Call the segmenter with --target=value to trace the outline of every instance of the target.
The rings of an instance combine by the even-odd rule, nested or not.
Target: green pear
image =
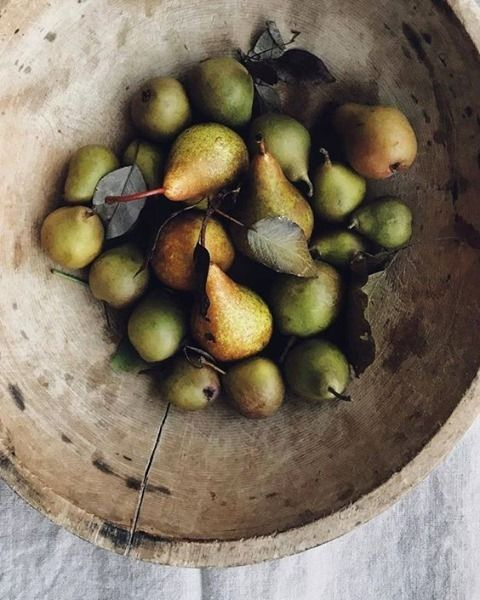
[[[333,267],[320,261],[315,261],[316,276],[312,278],[302,278],[290,275],[278,275],[272,285],[270,292],[270,305],[273,313],[276,326],[282,334],[306,337],[322,332],[330,326],[338,316],[341,306],[343,287],[341,277]]]
[[[366,181],[359,175],[350,169],[338,163],[332,163],[326,150],[321,149],[325,158],[324,163],[317,168],[314,175],[314,194],[311,202],[316,216],[329,222],[342,222],[349,214],[355,210],[364,199],[366,192]]]
[[[227,396],[235,405],[241,414],[248,418],[255,419],[264,418],[272,416],[277,412],[283,403],[285,395],[285,388],[280,370],[274,362],[266,358],[260,357],[254,357],[241,362],[231,367],[223,378],[223,385]]]
[[[187,87],[191,101],[198,113],[206,120],[220,123],[235,129],[242,127],[248,123],[251,118],[254,94],[253,80],[246,68],[238,61],[229,57],[209,58],[198,64],[189,74]]]
[[[148,139],[154,142],[162,142],[171,140],[187,127],[191,120],[191,111],[189,101],[183,85],[175,79],[170,77],[156,77],[143,84],[133,97],[131,104],[131,114],[133,122],[140,132]]]
[[[393,249],[398,248],[406,244],[410,239],[412,235],[412,213],[408,206],[400,200],[394,197],[384,197],[370,204],[366,205],[355,212],[352,218],[350,226],[362,234],[375,243],[387,249]]]
[[[164,155],[162,150],[157,146],[146,141],[136,139],[129,144],[124,153],[123,158],[123,165],[130,165],[136,164],[139,168],[149,189],[157,188],[161,185],[163,178],[163,173]]]
[[[144,264],[144,257],[137,247],[129,243],[108,250],[99,256],[91,266],[89,274],[89,285],[92,293],[95,298],[104,302],[117,309],[125,308],[143,295],[148,285],[149,279],[149,273],[148,268],[142,268]]]
[[[157,289],[140,302],[134,310],[128,322],[128,338],[140,356],[147,362],[160,362],[170,357],[177,352],[187,331],[187,326],[184,312],[175,302],[174,298],[166,292]]]
[[[294,347],[287,356],[284,369],[287,382],[292,391],[297,395],[307,400],[314,401],[320,401],[334,399],[339,395],[343,394],[350,380],[350,372],[349,365],[344,355],[335,345],[321,338],[314,338],[302,342]]]
[[[219,361],[233,361],[249,357],[262,351],[270,340],[272,333],[272,316],[267,305],[255,292],[235,282],[216,265],[211,263],[209,270],[206,285],[206,292],[210,302],[206,317],[202,316],[198,304],[195,308],[192,320],[192,334],[197,343]]]
[[[339,107],[334,114],[333,121],[334,128],[342,140],[349,163],[359,174],[367,178],[380,179],[389,177],[395,173],[409,168],[415,160],[417,153],[417,140],[414,130],[405,115],[396,108],[383,106],[370,106],[353,103],[348,103]]]
[[[338,268],[344,268],[348,266],[356,254],[367,250],[364,240],[358,235],[352,231],[340,230],[320,234],[313,239],[310,245],[310,251],[314,257],[334,266]]]
[[[68,172],[64,188],[64,196],[66,201],[70,203],[87,203],[91,201],[95,192],[95,189],[100,179],[109,173],[115,170],[119,167],[119,161],[112,151],[104,146],[100,145],[88,145],[80,148],[74,153],[70,160],[68,168]]]
[[[161,392],[164,400],[186,411],[197,411],[205,408],[219,397],[221,387],[219,377],[215,370],[207,366],[196,367],[183,357],[177,357],[174,361],[161,385]]]
[[[104,229],[100,218],[89,208],[82,206],[61,207],[47,216],[42,225],[40,235],[42,248],[54,262],[66,268],[75,269],[83,268],[90,264],[101,252],[104,239]]]
[[[287,115],[279,113],[266,113],[256,118],[252,123],[249,129],[249,148],[252,154],[255,154],[257,145],[256,140],[259,135],[264,139],[266,148],[279,163],[284,173],[289,180],[296,183],[303,182],[306,186],[309,197],[313,192],[313,187],[308,175],[309,158],[311,142],[311,138],[307,129],[297,120]]]

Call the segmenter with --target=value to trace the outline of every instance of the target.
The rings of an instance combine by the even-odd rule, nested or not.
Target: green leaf
[[[110,363],[112,370],[116,373],[131,373],[138,374],[152,367],[140,357],[127,338],[125,338],[120,343],[116,351],[111,358]]]
[[[267,217],[253,224],[247,231],[247,241],[254,259],[264,265],[278,272],[293,274],[299,277],[312,277],[316,275],[315,264],[309,252],[307,240],[301,228],[295,223],[285,217]]]

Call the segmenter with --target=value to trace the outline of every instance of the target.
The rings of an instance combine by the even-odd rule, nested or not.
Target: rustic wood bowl
[[[13,489],[52,520],[100,546],[140,558],[173,565],[233,565],[280,557],[326,542],[377,515],[425,476],[472,423],[480,404],[477,373],[480,364],[479,239],[470,227],[458,228],[458,221],[480,225],[480,106],[480,15],[472,0],[361,1],[271,0],[266,2],[215,0],[58,2],[9,0],[0,3],[0,27],[2,212],[0,333],[1,341],[0,473]],[[91,299],[88,290],[50,274],[50,262],[39,249],[38,236],[41,221],[59,200],[68,157],[80,144],[101,142],[120,151],[131,134],[127,112],[129,96],[139,83],[156,74],[179,73],[203,57],[248,48],[267,18],[275,20],[282,31],[301,30],[300,45],[321,55],[337,77],[337,84],[290,91],[287,109],[310,126],[329,100],[353,100],[394,104],[407,113],[418,133],[420,152],[414,167],[406,174],[370,186],[372,194],[388,192],[405,197],[415,213],[414,243],[391,267],[376,302],[374,330],[378,346],[377,362],[349,389],[354,401],[318,407],[291,401],[274,419],[251,423],[221,403],[200,414],[184,414],[165,406],[152,379],[112,374],[107,362],[115,346],[105,325],[102,306]]]

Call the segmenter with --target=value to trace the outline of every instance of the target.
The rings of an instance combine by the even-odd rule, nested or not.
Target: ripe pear
[[[116,170],[119,166],[119,161],[112,151],[104,146],[100,145],[88,145],[80,148],[74,153],[70,160],[68,168],[68,172],[64,188],[64,196],[66,201],[70,203],[87,203],[91,201],[95,192],[95,189],[100,179],[112,171]]]
[[[347,167],[338,163],[332,163],[327,152],[322,149],[325,158],[324,163],[317,168],[314,175],[314,194],[311,202],[316,216],[329,222],[342,222],[349,214],[355,210],[364,199],[366,192],[366,183],[365,179]]]
[[[258,353],[263,350],[270,340],[272,333],[272,316],[266,303],[253,291],[236,283],[215,264],[211,264],[209,270],[206,286],[206,290],[210,303],[206,318],[201,315],[198,305],[195,307],[192,322],[192,330],[193,336],[199,345],[220,361],[231,361],[243,359]]]
[[[397,198],[393,197],[385,197],[363,207],[356,211],[353,216],[350,227],[355,229],[362,234],[375,243],[387,249],[393,249],[398,248],[404,245],[410,240],[412,233],[412,221],[413,219],[411,211],[407,205]]]
[[[348,362],[342,352],[334,345],[327,341],[320,338],[315,338],[302,342],[293,348],[287,356],[284,369],[287,382],[292,391],[299,396],[310,401],[322,401],[336,398],[335,394],[343,394],[350,380],[350,371]]]
[[[249,130],[249,148],[252,154],[255,154],[257,145],[256,140],[258,135],[262,136],[269,151],[279,163],[284,173],[289,180],[296,183],[301,182],[305,184],[309,197],[313,192],[313,187],[308,175],[308,170],[311,139],[309,132],[299,121],[287,115],[279,113],[266,113],[256,118],[252,123]]]
[[[260,357],[253,357],[231,367],[223,378],[223,384],[226,395],[230,398],[241,414],[250,419],[258,419],[273,416],[279,409],[283,403],[285,395],[285,387],[280,370],[274,362],[266,358]]]
[[[137,247],[129,243],[108,250],[99,256],[90,268],[89,277],[89,285],[92,293],[95,298],[104,302],[117,309],[125,308],[139,298],[146,290],[149,280],[149,273],[148,268],[142,268],[144,261],[143,255]]]
[[[173,289],[186,291],[195,289],[195,271],[193,257],[194,251],[199,239],[200,233],[205,214],[194,211],[189,211],[178,216],[168,223],[162,230],[158,238],[152,258],[152,267],[160,281]],[[224,271],[228,270],[232,264],[235,256],[235,250],[222,224],[217,219],[209,219],[205,231],[205,245],[210,254],[211,261],[218,265]]]
[[[278,330],[283,334],[306,337],[316,334],[328,328],[338,316],[341,306],[343,287],[341,277],[333,267],[320,261],[315,261],[316,276],[312,278],[304,278],[288,275],[280,275],[274,280],[270,294],[270,304]]]
[[[191,120],[191,111],[189,101],[183,85],[175,79],[170,77],[156,77],[143,84],[133,97],[131,103],[131,114],[134,124],[145,137],[154,142],[164,142],[172,139],[188,126]]]
[[[318,235],[314,238],[310,245],[310,250],[313,256],[321,260],[338,268],[343,268],[348,266],[356,254],[367,250],[364,240],[358,235],[352,231],[338,230]]]
[[[129,144],[124,153],[123,158],[123,165],[130,165],[136,164],[139,168],[149,189],[157,188],[161,185],[163,177],[164,154],[162,150],[157,146],[146,141],[136,139]]]
[[[359,174],[367,178],[382,179],[389,177],[395,173],[409,168],[415,160],[417,153],[417,140],[414,130],[405,115],[394,107],[380,106],[370,106],[353,103],[348,103],[339,107],[334,114],[333,120],[334,128],[341,137],[349,163]]]
[[[170,201],[183,201],[210,195],[235,182],[248,169],[248,151],[241,137],[232,130],[223,125],[215,123],[202,123],[191,127],[184,131],[175,141],[170,151],[165,171],[164,188],[164,194]]]
[[[220,123],[236,129],[242,127],[248,123],[251,118],[254,95],[254,87],[252,78],[246,68],[238,61],[230,57],[209,58],[198,64],[190,73],[187,86],[190,98],[195,108],[204,119]]]
[[[90,209],[84,206],[61,207],[47,216],[41,227],[41,246],[53,261],[65,268],[76,269],[84,268],[92,262],[101,252],[104,238],[104,229],[101,219]]]
[[[177,357],[174,361],[161,385],[161,391],[163,399],[167,402],[187,411],[197,411],[205,408],[219,396],[221,387],[218,374],[212,368],[205,366],[198,368],[182,357]]]
[[[186,317],[183,311],[175,302],[172,296],[166,292],[159,290],[152,292],[136,306],[128,322],[128,338],[140,356],[147,362],[160,362],[170,357],[177,352],[187,331]]]
[[[292,183],[285,177],[279,163],[266,149],[263,141],[259,140],[256,154],[252,159],[250,166],[247,183],[240,196],[235,217],[247,227],[266,217],[279,216],[285,217],[296,223],[303,231],[308,240],[312,233],[314,222],[312,209],[307,201]],[[251,254],[246,237],[246,227],[237,226],[232,229],[235,243],[242,252],[251,258],[256,258]]]

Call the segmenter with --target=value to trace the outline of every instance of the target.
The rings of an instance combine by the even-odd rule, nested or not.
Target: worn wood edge
[[[130,556],[151,562],[174,566],[195,567],[222,567],[246,565],[284,557],[315,547],[339,537],[383,512],[421,481],[441,462],[470,427],[480,412],[480,372],[462,399],[445,423],[440,425],[440,429],[412,460],[383,484],[344,509],[308,524],[279,533],[231,541],[199,541],[162,539],[137,530]],[[21,498],[56,524],[85,540],[120,554],[124,554],[128,546],[129,530],[119,524],[107,522],[75,505],[68,500],[59,496],[23,465],[2,445],[0,439],[0,476]],[[480,9],[475,0],[440,0],[438,4],[453,12],[475,45],[480,51]]]

